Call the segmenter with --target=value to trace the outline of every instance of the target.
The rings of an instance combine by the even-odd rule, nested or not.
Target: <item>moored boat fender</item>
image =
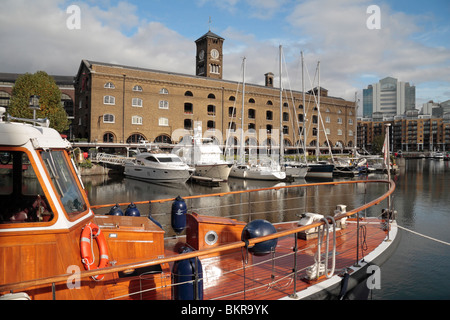
[[[140,216],[140,212],[139,210],[133,202],[131,202],[128,206],[125,212],[125,216],[129,216],[138,217]]]
[[[171,224],[174,231],[178,234],[182,232],[185,229],[186,225],[186,219],[187,207],[185,202],[184,199],[179,196],[178,196],[172,204],[171,215]]]
[[[103,268],[107,266],[109,261],[108,251],[107,246],[106,240],[103,234],[98,226],[92,222],[91,222],[83,228],[81,235],[81,243],[80,245],[82,262],[86,270],[94,270],[98,268]],[[99,265],[97,267],[94,263],[96,258],[93,256],[92,243],[93,238],[97,243],[99,249],[100,259]],[[104,275],[97,275],[92,277],[93,279],[99,281],[104,279]]]
[[[117,204],[112,207],[107,215],[122,216],[124,215],[123,212],[118,204]]]
[[[202,265],[200,259],[191,258],[178,261],[175,262],[172,268],[173,283],[172,290],[172,298],[175,300],[203,300],[203,279]],[[186,253],[192,251],[192,249],[188,247],[184,247],[180,249],[180,253]],[[197,260],[197,267],[196,265]]]
[[[250,239],[258,237],[266,236],[271,234],[276,233],[276,229],[271,223],[266,220],[262,219],[258,219],[250,222],[246,225],[242,231],[241,236],[241,240],[246,242]],[[268,254],[275,250],[278,240],[276,237],[275,239],[267,240],[256,244],[248,249],[250,253],[251,253],[257,256],[260,256]]]

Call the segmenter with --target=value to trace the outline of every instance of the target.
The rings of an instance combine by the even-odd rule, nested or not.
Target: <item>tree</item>
[[[378,135],[374,137],[372,144],[372,151],[374,154],[378,154],[382,153],[382,150],[385,138],[385,137],[384,133],[383,135]]]
[[[50,126],[59,132],[63,132],[69,128],[69,120],[61,102],[61,93],[53,78],[43,71],[39,71],[33,74],[26,73],[17,79],[13,88],[11,100],[8,110],[9,114],[14,117],[27,118],[33,118],[33,112],[29,107],[29,98],[33,95],[37,95],[41,98],[39,100],[40,110],[36,110],[36,118],[48,118],[50,121]]]

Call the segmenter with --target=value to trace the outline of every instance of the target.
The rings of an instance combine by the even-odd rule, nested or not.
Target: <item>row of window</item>
[[[115,97],[108,95],[104,97],[104,104],[115,104]],[[133,98],[132,102],[133,106],[142,106],[142,99],[138,98]],[[132,90],[136,92],[143,92],[142,87],[138,85],[135,85]],[[107,88],[114,89],[115,85],[111,82],[107,82],[104,87]],[[161,94],[169,94],[169,90],[165,88],[161,88],[159,92]],[[186,91],[184,96],[188,96],[193,97],[193,93],[190,91]],[[208,94],[208,99],[216,99],[215,95],[212,93]],[[252,103],[252,104],[256,103],[255,98],[249,98],[248,103]],[[228,101],[236,101],[236,98],[234,96],[230,96]],[[273,102],[271,100],[267,100],[266,105],[273,105]],[[283,107],[287,107],[289,106],[287,102],[283,102]],[[301,103],[298,107],[299,109],[303,109],[303,105]],[[339,109],[337,112],[338,114],[342,114],[342,110]],[[329,113],[331,112],[328,107],[325,112]],[[353,115],[352,111],[350,111],[349,116]],[[168,105],[168,101],[164,101],[164,103]],[[317,111],[317,107],[314,107],[314,110]],[[160,103],[161,106],[161,100]]]
[[[193,103],[184,103],[184,114],[193,114]],[[132,107],[142,107],[143,105],[142,99],[138,98],[132,98]],[[208,115],[215,116],[216,112],[216,107],[213,105],[207,105],[207,111]],[[169,109],[169,102],[166,100],[159,100],[159,109]],[[256,109],[248,109],[248,119],[256,119]],[[228,114],[231,118],[236,116],[236,107],[229,107]],[[105,96],[104,103],[107,104],[114,104],[114,97],[110,96]],[[266,120],[273,120],[273,111],[268,110],[266,113]],[[284,121],[289,121],[289,113],[284,112],[282,116]],[[318,124],[318,116],[313,114],[312,119],[314,124]],[[304,118],[303,114],[298,114],[298,121],[303,122]],[[328,115],[325,119],[325,123],[331,123],[331,119]],[[342,118],[338,118],[337,121],[338,125],[343,123]],[[349,119],[349,124],[353,126],[353,119]]]
[[[115,116],[112,114],[103,114],[103,123],[115,123]],[[133,125],[143,125],[143,117],[135,115],[136,116],[132,116],[131,121]],[[184,129],[191,130],[193,127],[193,119],[184,119]],[[165,117],[160,117],[158,120],[158,126],[169,126],[169,119]],[[214,130],[216,127],[216,123],[212,119],[207,122],[207,130]],[[227,127],[231,130],[236,130],[236,122],[229,122]],[[266,127],[267,133],[271,133],[274,127],[270,124],[267,124]],[[256,130],[256,127],[254,123],[248,123],[248,130]],[[283,126],[283,134],[289,134],[289,126]],[[317,137],[317,128],[312,128],[312,135]],[[337,129],[337,135],[343,135],[342,129]],[[299,126],[299,134],[302,135],[303,128]],[[326,133],[331,135],[331,130],[328,128],[326,128]],[[353,136],[353,131],[349,129],[349,136]]]

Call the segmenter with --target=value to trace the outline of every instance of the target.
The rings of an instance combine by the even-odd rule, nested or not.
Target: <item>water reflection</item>
[[[382,184],[359,184],[352,186],[330,186],[272,190],[250,195],[242,194],[225,197],[207,198],[187,201],[188,209],[203,214],[228,216],[243,221],[262,218],[275,222],[299,219],[297,215],[306,212],[319,212],[325,215],[332,214],[336,204],[346,204],[349,210],[375,198],[386,191],[386,186]],[[413,230],[445,241],[450,242],[450,234],[447,229],[450,224],[450,215],[448,195],[450,191],[450,161],[418,160],[399,160],[400,173],[393,178],[397,186],[393,196],[394,207],[398,212],[398,224]],[[450,295],[450,279],[445,275],[450,266],[450,255],[448,247],[407,232],[402,232],[401,241],[395,253],[381,268],[382,286],[380,290],[374,290],[373,295],[374,299],[448,299]],[[185,196],[233,191],[275,186],[275,183],[267,182],[233,179],[217,188],[212,188],[189,183],[175,188],[122,178],[108,179],[101,177],[84,179],[91,204],[109,204],[119,202],[146,201],[154,199],[173,198],[179,195]],[[170,202],[162,204],[154,204],[151,208],[153,216],[162,224],[166,234],[170,236]],[[382,209],[388,206],[384,201],[363,213],[369,216],[379,215]],[[386,179],[385,175],[370,175],[351,179]],[[138,206],[143,216],[149,213],[149,204]],[[106,213],[110,208],[104,208],[101,212]],[[306,181],[294,181],[295,185]]]
[[[361,185],[338,185],[314,186],[299,188],[265,190],[255,193],[244,193],[222,196],[193,199],[186,199],[188,211],[193,211],[201,214],[213,216],[224,216],[246,222],[256,219],[265,219],[272,222],[293,221],[298,220],[301,214],[307,212],[319,213],[325,215],[333,215],[337,204],[345,204],[348,211],[383,194],[387,189],[385,184],[371,184],[367,186]],[[282,182],[233,179],[214,188],[191,183],[170,185],[166,184],[158,184],[120,177],[112,179],[105,179],[101,177],[85,177],[84,182],[92,205],[107,204],[112,205],[116,203],[145,202],[137,205],[142,215],[147,215],[150,211],[152,216],[161,223],[167,234],[171,234],[170,221],[171,202],[147,204],[149,200],[166,199],[172,199],[178,196],[184,197],[204,194],[223,193],[242,190],[261,189],[291,185],[306,184],[306,180],[297,180],[293,182]],[[97,214],[104,214],[109,211],[110,207],[95,210]],[[376,212],[366,211],[367,215],[379,215],[381,209],[377,207]],[[122,210],[126,210],[126,206],[122,206]]]

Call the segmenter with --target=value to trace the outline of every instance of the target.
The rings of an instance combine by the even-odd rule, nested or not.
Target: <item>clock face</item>
[[[204,50],[201,50],[199,53],[199,58],[201,61],[204,57]]]
[[[219,53],[218,50],[214,49],[212,49],[211,52],[211,56],[213,59],[217,59],[219,57]]]

